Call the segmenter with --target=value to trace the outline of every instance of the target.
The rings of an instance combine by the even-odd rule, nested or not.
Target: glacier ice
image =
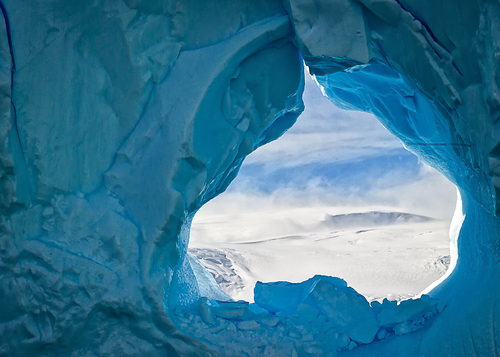
[[[494,1],[450,0],[247,0],[233,1],[105,0],[96,2],[53,0],[1,0],[0,33],[0,305],[0,355],[86,356],[91,355],[163,356],[216,355],[258,350],[261,355],[276,353],[266,342],[268,332],[287,337],[279,346],[280,354],[290,356],[322,354],[322,348],[352,356],[398,356],[403,349],[408,356],[462,356],[499,354],[499,254],[500,130],[499,49],[500,4]],[[290,316],[283,311],[267,313],[243,302],[229,302],[203,269],[187,253],[191,218],[203,204],[227,189],[247,154],[278,137],[292,125],[303,108],[301,97],[304,84],[303,59],[325,94],[339,107],[371,112],[412,151],[455,183],[461,199],[450,235],[454,268],[447,277],[427,290],[428,297],[393,308],[389,301],[378,316],[385,323],[372,344],[363,338],[353,341],[343,332],[321,330],[330,305],[311,320],[315,313],[301,302]],[[326,345],[316,347],[303,324],[306,318],[311,327]],[[197,338],[188,332],[198,328],[214,338]],[[321,310],[319,291],[313,308]],[[232,321],[227,317],[239,315],[249,318]]]
[[[328,281],[331,285],[346,288],[347,284],[344,280],[336,277],[320,276],[319,275],[300,283],[281,282],[267,283],[258,282],[254,289],[255,300],[256,304],[271,313],[276,313],[280,311],[290,314],[294,313],[299,305],[306,299],[320,281],[324,280]]]
[[[203,297],[189,307],[177,307],[172,315],[173,320],[181,331],[203,341],[221,346],[227,355],[238,353],[249,356],[259,356],[264,355],[281,356],[302,355],[336,356],[364,345],[407,334],[413,333],[430,325],[446,307],[440,301],[425,295],[418,299],[405,300],[401,302],[384,300],[383,303],[373,302],[369,305],[365,298],[350,287],[341,279],[324,276],[317,276],[296,285],[287,282],[259,283],[256,287],[256,307],[244,301],[233,302],[212,300]],[[290,299],[295,303],[295,307],[286,306]],[[280,302],[287,308],[278,310]]]
[[[354,289],[347,287],[347,283],[341,279],[323,276],[316,276],[300,284],[294,284],[283,282],[265,284],[258,282],[255,288],[255,303],[270,312],[284,312],[290,314],[294,314],[303,303],[314,310],[313,316],[320,314],[328,320],[331,326],[346,335],[352,340],[359,343],[371,343],[378,332],[378,324],[374,313],[364,297],[356,293]]]

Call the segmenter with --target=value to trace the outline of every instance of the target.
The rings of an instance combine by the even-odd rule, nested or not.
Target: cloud
[[[326,98],[322,94],[319,88],[310,76],[306,75],[306,88],[304,94],[305,110],[291,129],[279,139],[258,149],[245,160],[247,165],[261,164],[271,168],[278,166],[290,167],[316,163],[348,162],[362,158],[377,157],[384,153],[404,151],[401,142],[384,128],[373,115],[367,113],[342,110],[336,107]]]
[[[237,235],[243,239],[257,239],[258,234],[288,234],[299,233],[307,228],[302,218],[308,215],[314,215],[316,221],[321,220],[326,211],[339,213],[360,212],[376,209],[386,211],[401,211],[444,219],[451,219],[455,204],[456,194],[455,187],[438,172],[419,161],[417,157],[404,149],[400,141],[390,133],[371,114],[339,110],[324,96],[311,78],[306,78],[306,89],[304,95],[306,109],[292,128],[279,139],[260,148],[246,159],[239,174],[227,191],[207,204],[195,217],[193,233],[206,239],[230,239]],[[213,224],[220,221],[220,227]]]
[[[240,183],[237,189],[224,193],[207,204],[196,214],[192,228],[192,240],[198,243],[209,244],[213,242],[257,241],[267,238],[308,233],[322,221],[326,214],[341,214],[357,212],[380,211],[406,212],[450,221],[455,207],[456,195],[455,187],[437,171],[421,165],[420,170],[414,179],[395,186],[389,183],[399,180],[397,171],[388,172],[387,175],[376,180],[369,190],[361,190],[356,187],[340,188],[333,182],[318,177],[308,180],[306,184],[299,188],[293,185],[282,185],[267,193],[247,183]]]
[[[357,157],[356,159],[332,162],[315,162],[289,166],[283,162],[277,162],[273,165],[257,164],[248,164],[243,166],[237,178],[230,187],[229,191],[238,190],[243,187],[247,189],[251,188],[267,193],[271,192],[282,186],[293,187],[298,190],[307,186],[309,181],[316,181],[321,180],[326,185],[342,190],[356,188],[361,191],[369,190],[380,177],[387,176],[387,172],[392,172],[393,179],[385,184],[395,186],[412,179],[419,174],[419,162],[415,155],[403,150],[398,152],[386,152],[377,157]]]
[[[416,167],[415,174],[410,176],[398,169],[388,171],[377,178],[367,178],[372,181],[369,187],[345,184],[339,185],[337,181],[318,176],[313,176],[299,183],[292,181],[275,185],[270,185],[272,189],[262,190],[260,184],[253,181],[262,181],[262,178],[256,177],[252,180],[248,178],[236,183],[232,189],[207,204],[206,213],[214,214],[218,212],[225,214],[238,212],[245,213],[256,211],[264,212],[295,207],[349,207],[357,211],[367,210],[371,207],[383,207],[387,210],[400,210],[429,216],[441,219],[450,219],[455,207],[456,191],[455,186],[437,171],[420,162]]]

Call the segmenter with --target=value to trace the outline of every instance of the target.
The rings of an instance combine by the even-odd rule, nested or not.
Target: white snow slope
[[[373,207],[362,212],[336,207],[307,207],[283,209],[278,212],[263,211],[251,213],[247,212],[234,215],[200,212],[194,220],[191,233],[190,252],[198,257],[203,265],[212,273],[223,290],[236,300],[253,301],[253,289],[256,281],[269,282],[278,281],[301,282],[317,274],[340,277],[369,300],[388,298],[398,300],[414,296],[444,274],[449,264],[449,221],[405,213],[387,211],[387,207]]]

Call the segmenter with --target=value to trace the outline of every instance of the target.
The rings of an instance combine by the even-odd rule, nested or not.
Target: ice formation
[[[375,356],[444,356],[499,355],[499,252],[500,132],[499,47],[500,5],[497,1],[447,0],[250,0],[230,1],[106,0],[93,2],[62,0],[2,0],[0,28],[0,212],[0,356],[102,356],[315,355],[328,346],[310,342],[316,340],[337,344],[328,350],[334,355]],[[396,306],[389,302],[369,307],[355,291],[324,278],[302,291],[296,311],[267,310],[241,302],[229,302],[204,270],[187,253],[191,218],[203,204],[226,189],[248,153],[277,138],[292,125],[302,110],[303,58],[326,95],[340,107],[372,112],[413,151],[455,183],[461,196],[451,232],[452,270],[420,299]],[[310,325],[330,323],[350,309],[366,312],[368,327],[359,336],[349,325],[336,324],[330,333],[319,327],[306,327],[300,321],[314,317]],[[350,301],[337,310],[330,309],[336,294]],[[192,331],[198,327],[216,338],[205,339]]]
[[[267,284],[258,283],[255,289],[256,303],[250,304],[244,301],[231,302],[202,298],[188,308],[178,306],[172,314],[173,320],[182,332],[186,333],[210,344],[215,344],[229,355],[237,354],[249,356],[333,356],[350,351],[361,345],[411,333],[421,329],[430,324],[433,318],[443,311],[446,306],[438,300],[425,295],[418,299],[410,299],[399,303],[385,299],[382,303],[375,301],[370,306],[364,297],[358,294],[341,279],[324,276],[317,276],[298,284],[283,282]]]

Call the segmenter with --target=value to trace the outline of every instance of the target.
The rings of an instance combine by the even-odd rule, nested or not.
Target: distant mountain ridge
[[[436,221],[436,219],[425,216],[400,212],[389,212],[372,211],[368,212],[363,212],[335,215],[331,215],[327,214],[321,224],[333,229],[344,228],[352,228],[375,226],[380,226],[404,223],[420,223],[432,221]]]

